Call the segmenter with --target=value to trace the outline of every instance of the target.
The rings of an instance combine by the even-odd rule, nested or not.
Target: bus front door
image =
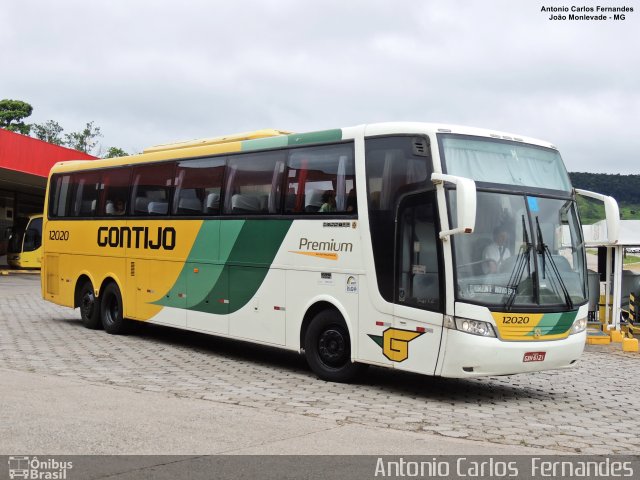
[[[434,374],[437,361],[442,333],[444,302],[441,293],[441,260],[435,194],[431,192],[406,197],[400,204],[398,211],[396,245],[396,271],[393,339],[389,338],[389,347],[395,357],[396,368],[428,374]]]

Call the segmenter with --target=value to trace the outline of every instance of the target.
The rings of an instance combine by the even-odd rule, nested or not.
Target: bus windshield
[[[20,253],[22,250],[23,242],[29,219],[24,217],[20,217],[16,219],[16,224],[9,229],[9,234],[7,252],[10,253]]]
[[[18,218],[16,226],[10,229],[7,252],[10,253],[17,253],[34,251],[40,248],[42,241],[41,237],[42,231],[42,217],[37,217],[32,219],[26,218]]]
[[[564,309],[570,310],[586,301],[585,277],[584,272],[585,252],[574,201],[570,199],[560,199],[532,196],[522,193],[499,193],[478,191],[476,229],[472,234],[456,236],[453,240],[457,282],[456,295],[458,300],[485,305],[498,310],[528,309],[544,306],[559,306]],[[455,191],[449,191],[449,202],[455,212]]]
[[[568,192],[572,189],[569,178],[560,155],[556,150],[518,142],[488,138],[441,134],[439,137],[443,161],[445,165],[446,173],[473,179],[477,182],[497,183],[501,184],[558,190]]]

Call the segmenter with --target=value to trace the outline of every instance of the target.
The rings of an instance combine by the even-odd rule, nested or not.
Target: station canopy
[[[57,162],[68,160],[91,160],[97,157],[79,151],[55,145],[27,136],[15,133],[4,129],[0,129],[0,190],[14,191],[23,193],[43,195],[47,179],[51,167]]]

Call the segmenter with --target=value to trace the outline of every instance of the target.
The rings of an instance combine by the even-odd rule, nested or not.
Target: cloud
[[[305,131],[379,121],[407,120],[456,123],[490,127],[549,140],[560,147],[569,170],[636,172],[637,135],[631,131],[640,116],[639,65],[629,57],[640,45],[637,33],[640,11],[629,14],[624,22],[550,22],[538,2],[435,0],[420,2],[414,0],[337,2],[333,0],[298,2],[285,0],[221,2],[193,1],[178,5],[167,1],[92,2],[65,0],[51,2],[39,1],[7,3],[0,14],[1,62],[12,67],[0,80],[2,98],[17,98],[33,103],[35,123],[54,118],[69,131],[78,129],[91,119],[103,128],[103,146],[118,146],[132,152],[148,145],[268,127]]]

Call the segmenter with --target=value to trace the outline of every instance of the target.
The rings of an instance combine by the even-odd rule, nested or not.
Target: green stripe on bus
[[[526,335],[529,336],[534,336],[537,329],[541,329],[541,335],[556,335],[565,333],[572,325],[577,315],[577,311],[571,311],[573,312],[551,313],[544,314],[537,326]]]
[[[285,135],[256,139],[248,140],[241,142],[241,151],[246,151],[266,149],[309,144],[334,142],[342,140],[342,129],[332,129],[328,130],[306,133]]]
[[[284,147],[288,145],[288,135],[282,135],[280,136],[270,137],[251,140],[248,140],[241,142],[241,151],[246,151],[266,149]]]
[[[236,264],[247,264],[253,266],[270,266],[291,225],[294,220],[246,220],[235,242],[228,258],[227,263]]]
[[[342,129],[333,129],[329,130],[299,134],[292,134],[287,136],[289,146],[317,143],[335,142],[342,140]]]
[[[187,285],[188,293],[186,303],[178,298],[165,295],[154,304],[217,314],[232,313],[244,307],[255,294],[263,282],[276,255],[292,223],[292,220],[214,220],[204,222],[197,236],[188,258],[176,284]],[[220,260],[212,259],[213,242],[217,241],[219,231]],[[199,271],[197,281],[192,269],[197,265]]]
[[[227,264],[231,267],[229,287],[229,314],[243,308],[255,294],[261,285],[292,223],[292,220],[247,220],[230,254]]]

